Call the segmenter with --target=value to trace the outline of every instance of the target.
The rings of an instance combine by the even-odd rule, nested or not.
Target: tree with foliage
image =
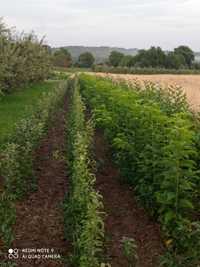
[[[181,55],[183,56],[185,60],[186,66],[191,67],[193,62],[195,58],[194,52],[187,46],[180,46],[176,48],[175,47],[174,51],[177,55]]]
[[[53,60],[54,66],[61,67],[66,67],[66,68],[70,67],[72,63],[72,59],[71,55],[67,49],[65,48],[60,48],[58,51],[57,49],[53,55]]]
[[[166,56],[166,62],[165,67],[169,69],[179,69],[183,68],[186,64],[185,59],[183,56],[183,55],[172,52],[169,52]]]
[[[192,68],[198,70],[200,70],[200,62],[195,62],[192,64]]]
[[[78,65],[81,67],[88,68],[92,67],[93,63],[94,65],[95,59],[92,53],[88,52],[84,52],[86,53],[82,53],[79,57],[78,61]]]
[[[51,67],[51,58],[49,52],[43,44],[43,39],[39,41],[37,37],[34,33],[26,34],[22,34],[18,35],[11,30],[0,20],[0,91],[7,92],[12,92],[13,88],[18,88],[26,84],[43,80],[47,78],[49,74]]]
[[[116,51],[112,51],[109,57],[109,63],[110,65],[115,67],[119,66],[122,61],[124,57],[124,54]]]
[[[140,67],[152,67],[154,68],[159,67],[163,67],[165,66],[166,56],[163,50],[159,47],[151,47],[150,49],[146,50],[140,50],[138,54],[135,57],[136,65]]]
[[[120,63],[120,66],[125,67],[130,67],[134,66],[135,62],[135,57],[130,55],[125,55],[122,59]]]

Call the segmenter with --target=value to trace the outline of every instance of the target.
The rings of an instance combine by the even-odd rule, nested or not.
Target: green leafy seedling
[[[122,245],[123,253],[127,260],[128,264],[129,267],[136,267],[137,265],[138,260],[137,249],[136,241],[133,238],[123,237],[121,243],[122,241]]]

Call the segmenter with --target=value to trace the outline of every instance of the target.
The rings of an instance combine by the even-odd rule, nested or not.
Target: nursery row
[[[70,238],[73,246],[73,251],[71,259],[73,266],[88,267],[100,266],[99,257],[101,253],[103,244],[104,228],[102,217],[102,205],[101,196],[94,190],[95,178],[93,173],[95,168],[94,163],[91,159],[91,147],[93,131],[92,120],[87,121],[85,117],[85,107],[82,101],[79,91],[79,87],[77,83],[77,79],[72,79],[68,91],[71,104],[67,121],[66,139],[67,139],[67,157],[70,176],[70,190],[64,204],[64,210],[66,234],[67,238]]]
[[[111,147],[114,161],[119,167],[124,181],[132,185],[140,200],[157,219],[161,224],[163,231],[163,238],[168,249],[166,256],[162,259],[163,266],[171,267],[180,266],[194,267],[198,265],[200,260],[200,225],[197,212],[199,208],[198,200],[199,198],[199,170],[197,169],[198,157],[198,136],[193,118],[187,106],[184,95],[179,92],[169,90],[165,91],[150,84],[144,91],[137,86],[131,88],[124,84],[114,84],[112,81],[80,74],[79,80],[81,93],[87,103],[93,112],[96,125],[104,129],[104,133]],[[82,159],[77,159],[76,171],[77,171]],[[77,149],[81,149],[79,144]],[[76,127],[80,127],[79,123]]]
[[[98,72],[108,73],[125,74],[147,74],[151,75],[158,74],[174,74],[178,75],[187,74],[196,74],[196,75],[200,74],[200,70],[198,69],[175,69],[157,68],[152,68],[148,67],[144,68],[128,67],[115,67],[100,65],[98,65],[93,67],[93,71]]]
[[[12,132],[12,138],[2,146],[0,153],[1,160],[0,165],[0,177],[2,178],[2,182],[0,185],[1,190],[0,197],[0,236],[3,241],[5,246],[9,246],[13,239],[12,226],[14,225],[16,216],[15,205],[16,200],[21,199],[29,192],[36,189],[37,184],[35,175],[33,170],[34,152],[45,133],[50,122],[52,116],[61,102],[66,91],[66,82],[62,81],[52,90],[46,93],[35,103],[34,107],[29,107],[29,116],[18,121],[13,134]]]

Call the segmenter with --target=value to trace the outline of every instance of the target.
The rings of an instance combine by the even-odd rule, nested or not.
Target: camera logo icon
[[[8,258],[11,259],[18,259],[19,255],[19,251],[16,247],[15,249],[10,248],[8,251]]]

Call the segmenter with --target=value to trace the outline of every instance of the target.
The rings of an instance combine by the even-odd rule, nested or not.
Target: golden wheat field
[[[194,111],[200,111],[200,75],[142,75],[122,74],[111,74],[97,73],[98,76],[104,76],[102,77],[108,76],[113,79],[122,79],[126,81],[130,82],[136,79],[142,82],[143,81],[149,81],[161,84],[162,86],[175,85],[181,86],[186,94],[188,101]]]

